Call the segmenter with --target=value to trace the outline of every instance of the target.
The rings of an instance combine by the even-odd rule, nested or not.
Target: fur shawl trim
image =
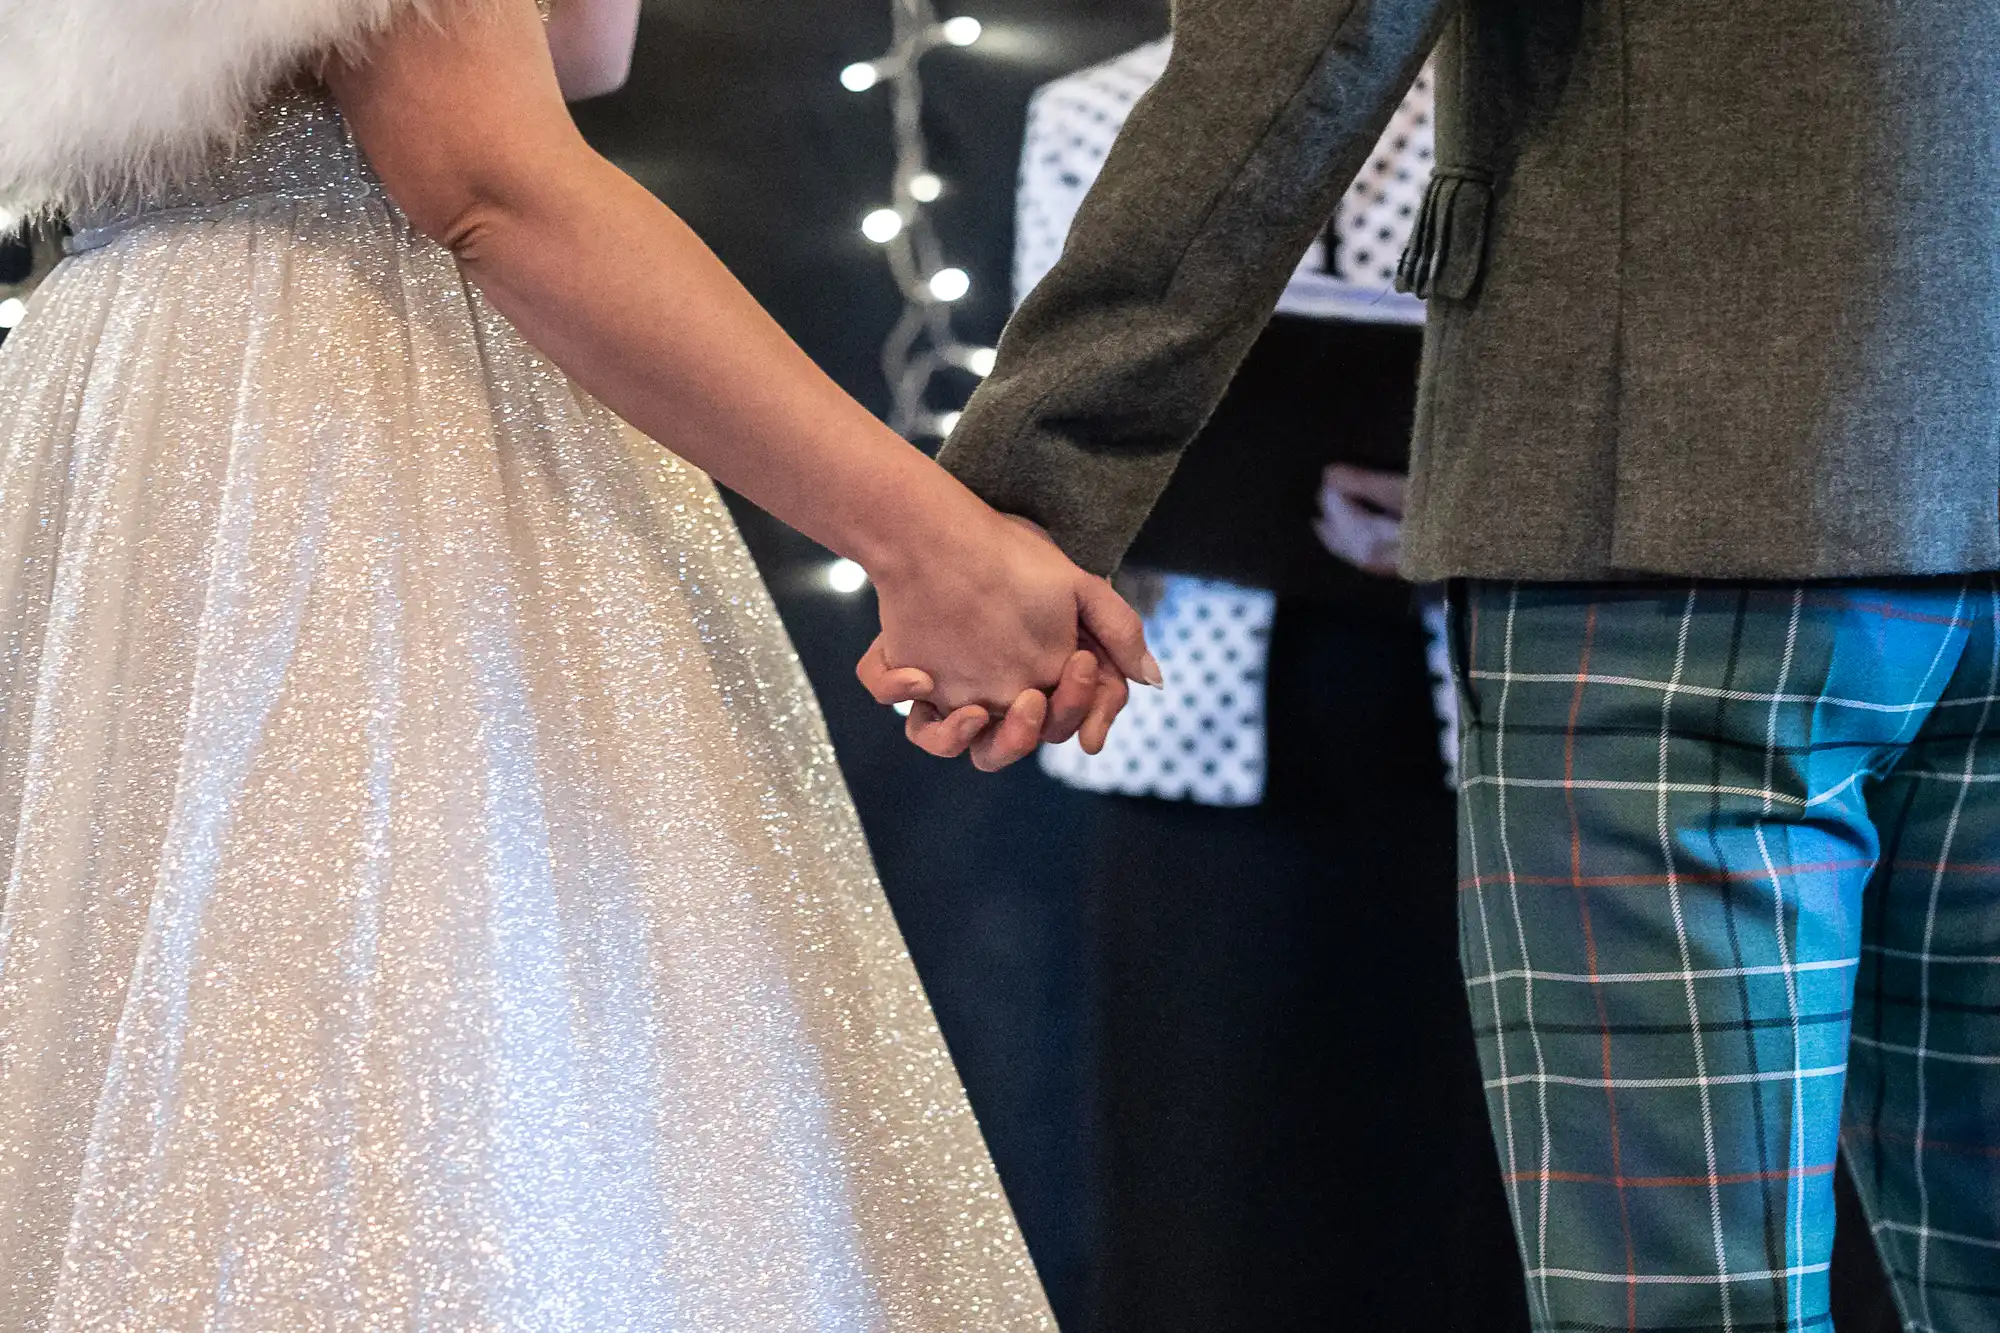
[[[80,204],[119,188],[152,184],[186,174],[231,140],[272,89],[314,59],[368,35],[422,0],[0,0],[0,208],[16,211]]]

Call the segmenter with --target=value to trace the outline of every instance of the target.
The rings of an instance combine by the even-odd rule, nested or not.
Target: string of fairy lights
[[[893,24],[890,49],[878,58],[849,65],[839,75],[843,86],[857,95],[885,89],[891,98],[896,152],[890,201],[867,213],[861,222],[862,235],[882,248],[903,297],[904,310],[884,343],[880,364],[891,395],[889,425],[908,439],[943,438],[959,419],[956,410],[940,410],[933,405],[933,388],[940,374],[959,369],[981,378],[992,371],[994,350],[961,341],[953,329],[952,306],[970,292],[971,280],[965,270],[947,263],[928,208],[945,193],[945,182],[930,168],[922,125],[923,87],[920,67],[924,56],[939,48],[973,46],[982,38],[982,24],[970,15],[941,19],[932,0],[892,0]]]

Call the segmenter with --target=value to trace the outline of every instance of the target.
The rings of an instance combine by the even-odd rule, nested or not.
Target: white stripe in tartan
[[[1764,788],[1698,783],[1665,783],[1620,780],[1501,777],[1496,775],[1483,775],[1469,780],[1464,785],[1562,790],[1655,791],[1663,790],[1676,794],[1707,795],[1719,794],[1761,799],[1769,803],[1808,809],[1825,804],[1843,794],[1869,775],[1859,774],[1845,779],[1827,791],[1805,798]],[[1900,775],[1914,780],[1955,783],[1962,785],[2000,783],[2000,772],[1971,775],[1929,772],[1913,772]]]
[[[1919,1212],[1917,1282],[1923,1324],[1934,1323],[1929,1276],[1931,1203],[1925,1144],[1929,1108],[1928,1047],[1931,1029],[1931,965],[1927,960],[1919,965],[1919,1026],[1917,1062],[1916,1118],[1913,1150],[1914,1180]],[[1991,702],[1983,705],[1967,745],[1963,772],[1965,779],[1960,785],[1938,852],[1925,919],[1922,951],[1927,955],[1934,952],[1937,916],[1946,868],[1950,862],[1976,765],[1980,738],[1991,717]],[[1992,633],[1987,696],[2000,690],[2000,633]],[[2000,622],[2000,587],[1989,590],[1989,615]],[[1958,601],[1963,607],[1963,590]]]
[[[1927,1061],[1974,1066],[2000,1066],[2000,1054],[1982,1055],[1936,1051],[1921,1045],[1915,1046],[1885,1042],[1855,1034],[1850,1039],[1854,1044],[1895,1054],[1917,1057],[1920,1062]],[[1920,1041],[1924,1026],[1920,1019]]]
[[[1840,797],[1849,790],[1857,786],[1869,775],[1864,772],[1857,772],[1829,789],[1813,796],[1806,800],[1805,807],[1809,809],[1826,804]]]
[[[1918,685],[1897,738],[1898,742],[1909,743],[1928,715],[1934,715],[1935,709],[1929,710],[1929,714],[1919,714],[1918,709],[1932,694],[1932,682],[1936,679],[1952,639],[1951,635],[1940,635],[1923,677]],[[1801,1238],[1803,1232],[1804,1180],[1800,1176],[1794,1181],[1795,1238]],[[1860,780],[1862,773],[1858,771],[1853,777],[1808,803],[1809,807],[1837,795]],[[1794,1083],[1794,1105],[1795,1125],[1801,1135],[1803,1080]],[[1964,610],[1967,589],[1960,586],[1950,620],[1957,621]],[[1792,629],[1796,630],[1804,592],[1803,587],[1795,593]],[[1770,766],[1775,758],[1775,733],[1773,729],[1767,749],[1767,786],[1769,782]],[[1785,947],[1787,937],[1781,911],[1777,935],[1781,948]],[[1792,1310],[1800,1309],[1799,1290],[1795,1281],[1791,1293]],[[1760,850],[1764,850],[1768,866],[1769,858],[1764,831],[1759,829],[1757,839]],[[1782,890],[1775,877],[1771,885],[1782,910]],[[1794,1028],[1795,1064],[1798,1038],[1796,1022]],[[1772,706],[1774,728],[1777,706],[1775,702]],[[1799,1248],[1803,1248],[1803,1239],[1794,1239]],[[1802,1147],[1797,1154],[1802,1162]],[[1788,641],[1787,653],[1789,662],[1790,645]],[[1788,1000],[1790,983],[1788,976]]]
[[[1882,714],[1926,714],[1954,709],[1989,706],[2000,701],[2000,692],[1903,705],[1833,696],[1793,693],[1737,690],[1683,683],[1675,692],[1693,696],[1734,702],[1811,704]],[[1472,679],[1529,684],[1577,684],[1578,676],[1573,673],[1513,673],[1505,671],[1477,670],[1470,672]],[[1581,678],[1585,684],[1660,690],[1668,689],[1668,682],[1648,678],[1589,673]]]
[[[1467,978],[1467,986],[1491,985],[1501,981],[1519,979],[1530,975],[1537,981],[1585,984],[1614,983],[1681,982],[1690,974],[1682,971],[1646,971],[1592,975],[1536,970],[1531,973],[1517,969]],[[1696,979],[1707,980],[1780,975],[1795,976],[1799,974],[1856,968],[1860,960],[1852,958],[1814,961],[1792,965],[1756,965],[1737,968],[1718,968],[1696,969],[1692,974]]]
[[[1511,1098],[1503,1090],[1500,1101],[1507,1174],[1510,1181],[1518,1177],[1518,1172]],[[1473,891],[1487,967],[1492,973],[1495,963],[1490,918],[1486,909],[1483,882],[1475,882]],[[1508,1061],[1503,1029],[1504,1021],[1498,988],[1491,993],[1493,1019],[1496,1032],[1495,1057],[1503,1079],[1507,1073]],[[1516,1236],[1525,1236],[1519,1200],[1519,1191],[1510,1184],[1505,1192]],[[1471,760],[1469,749],[1476,735],[1473,728],[1461,730],[1460,773],[1469,772]],[[1467,855],[1474,866],[1479,865],[1477,821],[1472,819],[1465,824],[1468,840]],[[1548,1307],[1544,1304],[1537,1317],[1546,1320]],[[1531,1287],[1529,1294],[1531,1302],[1536,1294]]]
[[[1644,678],[1590,673],[1581,678],[1586,684],[1666,691],[1702,698],[1751,703],[1787,703],[1812,704],[1881,714],[1928,713],[1938,706],[1923,702],[1907,705],[1807,694],[1738,690],[1684,683],[1674,685],[1667,681]],[[1475,680],[1495,680],[1503,683],[1575,685],[1579,679],[1575,673],[1515,673],[1508,671],[1475,670],[1472,675]]]
[[[1487,1081],[1484,1086],[1490,1089],[1536,1082],[1559,1086],[1623,1089],[1709,1088],[1723,1086],[1842,1076],[1847,1071],[1846,1063],[1802,1070],[1787,1069],[1728,1075],[1697,1075],[1692,1077],[1596,1078],[1548,1074],[1523,1074]],[[1715,1163],[1710,1161],[1710,1176],[1715,1176]]]
[[[2000,773],[1966,774],[1958,774],[1917,771],[1900,775],[1913,780],[1957,783],[1963,785],[1974,785],[2000,782]]]
[[[1723,1220],[1713,1101],[1694,970],[1692,944],[1684,911],[1675,852],[1675,822],[1671,816],[1669,773],[1673,734],[1670,716],[1677,691],[1685,677],[1688,643],[1699,591],[1690,585],[1683,605],[1671,678],[1662,694],[1658,759],[1657,824],[1673,924],[1682,966],[1703,1133],[1711,1222],[1718,1276],[1728,1275],[1727,1238]],[[1734,1318],[1727,1284],[1719,1288],[1723,1333],[1731,1333]]]
[[[1799,994],[1793,964],[1793,943],[1787,928],[1784,878],[1770,849],[1766,828],[1759,826],[1754,839],[1772,896],[1775,940],[1780,956],[1780,973],[1784,977],[1791,1046],[1791,1064],[1796,1071],[1803,1055]],[[1788,1150],[1792,1181],[1787,1207],[1793,1222],[1791,1244],[1794,1255],[1804,1252],[1805,1154],[1804,1078],[1794,1078],[1791,1083],[1793,1134]],[[1776,692],[1784,693],[1792,671],[1804,600],[1804,588],[1794,589]],[[1764,761],[1764,787],[1769,792],[1774,786],[1780,706],[1774,699],[1767,712]],[[1803,1274],[1791,1278],[1787,1291],[1788,1319],[1803,1308],[1801,1285]],[[1767,819],[1774,813],[1776,802],[1766,798],[1762,812]],[[1932,671],[1942,655],[1942,646],[1933,660]]]
[[[1536,1066],[1537,1112],[1541,1134],[1537,1237],[1538,1263],[1546,1265],[1548,1256],[1548,1228],[1553,1162],[1553,1127],[1547,1103],[1547,1071],[1539,1027],[1535,1020],[1534,985],[1531,975],[1524,980],[1524,1012]],[[1509,835],[1505,781],[1499,786],[1497,820],[1517,950],[1525,971],[1532,971],[1527,949],[1527,937],[1520,909],[1518,878]],[[1502,684],[1495,734],[1495,775],[1504,778],[1508,707],[1511,695],[1511,681]],[[1503,666],[1511,674],[1516,640],[1515,632],[1519,600],[1519,585],[1511,587],[1503,644]],[[1541,1307],[1545,1321],[1550,1310],[1545,1282],[1541,1287]],[[1509,1084],[1500,1085],[1503,1102],[1508,1101]],[[1496,1043],[1504,1048],[1505,1032],[1496,1032]]]
[[[1764,760],[1764,787],[1766,791],[1773,791],[1776,765],[1778,720],[1780,716],[1779,700],[1786,692],[1793,666],[1804,596],[1804,588],[1794,590],[1781,663],[1777,690],[1769,702]],[[1767,849],[1762,848],[1760,839],[1760,850],[1764,850],[1767,869],[1772,865]],[[1772,803],[1767,799],[1764,811],[1766,817],[1772,813]],[[1780,930],[1781,943],[1784,932]]]
[[[1536,1270],[1531,1274],[1573,1280],[1622,1284],[1631,1283],[1643,1285],[1712,1285],[1726,1288],[1727,1284],[1738,1282],[1767,1282],[1775,1279],[1810,1275],[1830,1271],[1829,1262],[1783,1268],[1719,1274],[1677,1275],[1673,1274],[1639,1275],[1600,1273],[1587,1270],[1557,1269]]]
[[[1952,641],[1952,635],[1941,635],[1928,668],[1917,692],[1917,699],[1922,700],[1930,694],[1931,681],[1935,679],[1947,649]],[[1950,619],[1956,622],[1963,615],[1968,587],[1961,584],[1956,594],[1954,609]],[[1915,736],[1898,732],[1898,740],[1913,740]],[[1990,689],[1988,696],[1980,701],[1983,705],[1993,702]],[[1932,712],[1943,706],[1951,706],[1933,702]]]
[[[1876,1232],[1890,1231],[1906,1234],[1921,1234],[1932,1239],[1978,1248],[2000,1250],[2000,1240],[1973,1236],[1957,1233],[1913,1226],[1896,1222],[1884,1221],[1874,1225],[1872,1229]]]
[[[1977,966],[2000,966],[2000,955],[1963,955],[1941,954],[1919,950],[1904,950],[1864,944],[1862,952],[1887,958],[1923,962],[1933,964],[1959,964]]]
[[[1701,783],[1670,783],[1623,780],[1506,778],[1496,775],[1482,775],[1464,783],[1470,787],[1525,788],[1567,790],[1639,791],[1678,794],[1709,795],[1717,793],[1763,799],[1800,807],[1808,805],[1809,801],[1791,795],[1758,788],[1723,786]]]

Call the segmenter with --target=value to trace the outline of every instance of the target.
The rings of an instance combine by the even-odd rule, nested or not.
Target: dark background
[[[1088,921],[1079,798],[1026,763],[993,777],[928,759],[902,741],[899,720],[863,696],[850,672],[874,632],[872,599],[823,592],[824,552],[745,505],[735,506],[819,694],[886,886],[1062,1323],[1079,1327],[1092,1241]],[[879,55],[890,42],[890,0],[648,0],[630,84],[620,93],[576,108],[591,142],[677,209],[823,368],[875,412],[887,410],[879,347],[902,307],[881,252],[858,232],[864,213],[891,202],[892,136],[887,87],[851,94],[837,80],[843,66]],[[987,29],[975,48],[939,50],[924,59],[931,166],[947,184],[934,212],[947,259],[972,274],[973,290],[955,309],[960,336],[990,346],[1007,316],[1016,171],[1028,98],[1037,86],[1166,32],[1166,0],[943,0],[940,17],[973,14]],[[953,407],[971,385],[940,383],[937,407]]]

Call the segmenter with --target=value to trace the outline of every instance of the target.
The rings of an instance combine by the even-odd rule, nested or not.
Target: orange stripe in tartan
[[[1553,1171],[1545,1173],[1533,1171],[1517,1172],[1509,1176],[1510,1183],[1538,1182],[1545,1177],[1552,1182],[1613,1185],[1619,1188],[1650,1188],[1705,1187],[1808,1178],[1830,1174],[1835,1168],[1835,1163],[1829,1163],[1772,1171],[1724,1174],[1711,1177],[1706,1175],[1638,1177],[1575,1172]]]
[[[1503,883],[1527,887],[1642,887],[1665,884],[1667,877],[1664,873],[1588,876],[1573,874],[1568,876],[1500,875],[1478,875],[1461,878],[1458,886],[1461,892]],[[2000,862],[1932,862],[1916,860],[1898,860],[1890,864],[1895,871],[2000,877]],[[1751,869],[1677,873],[1676,882],[1686,885],[1708,885],[1769,880],[1774,874],[1769,869]],[[1816,873],[1835,873],[1856,870],[1874,870],[1876,863],[1866,858],[1781,865],[1774,869],[1777,878]]]
[[[1885,619],[1969,629],[1973,623],[1970,619],[1962,617],[1918,612],[1889,603],[1857,600],[1830,593],[1807,593],[1803,600],[1804,604],[1815,608],[1858,612],[1875,615]],[[1792,594],[1788,590],[1783,594],[1788,603]]]
[[[1667,875],[1660,873],[1578,877],[1574,876],[1478,875],[1462,878],[1458,884],[1461,891],[1503,884],[1536,887],[1637,887],[1666,884]],[[1681,885],[1697,885],[1763,881],[1772,877],[1772,871],[1759,868],[1708,872],[1678,872],[1673,878]],[[1776,867],[1775,872],[1778,878],[1811,873],[1831,873],[1852,870],[1872,870],[1876,862],[1864,858],[1858,859],[1793,864]],[[1936,869],[1915,863],[1896,862],[1897,868]],[[2000,865],[1988,867],[1993,873],[2000,874]]]
[[[1608,1127],[1613,1168],[1619,1180],[1623,1181],[1622,1140],[1613,1075],[1613,1034],[1602,986],[1598,982],[1598,955],[1582,865],[1583,844],[1574,788],[1575,740],[1594,646],[1598,609],[1594,602],[1587,611],[1576,681],[1564,741],[1564,787],[1571,834],[1571,878],[1585,943],[1587,966],[1602,1032],[1601,1063],[1607,1105]],[[1628,1331],[1637,1328],[1637,1279],[1636,1246],[1622,1183],[1618,1191],[1618,1212],[1627,1268],[1626,1309]]]

